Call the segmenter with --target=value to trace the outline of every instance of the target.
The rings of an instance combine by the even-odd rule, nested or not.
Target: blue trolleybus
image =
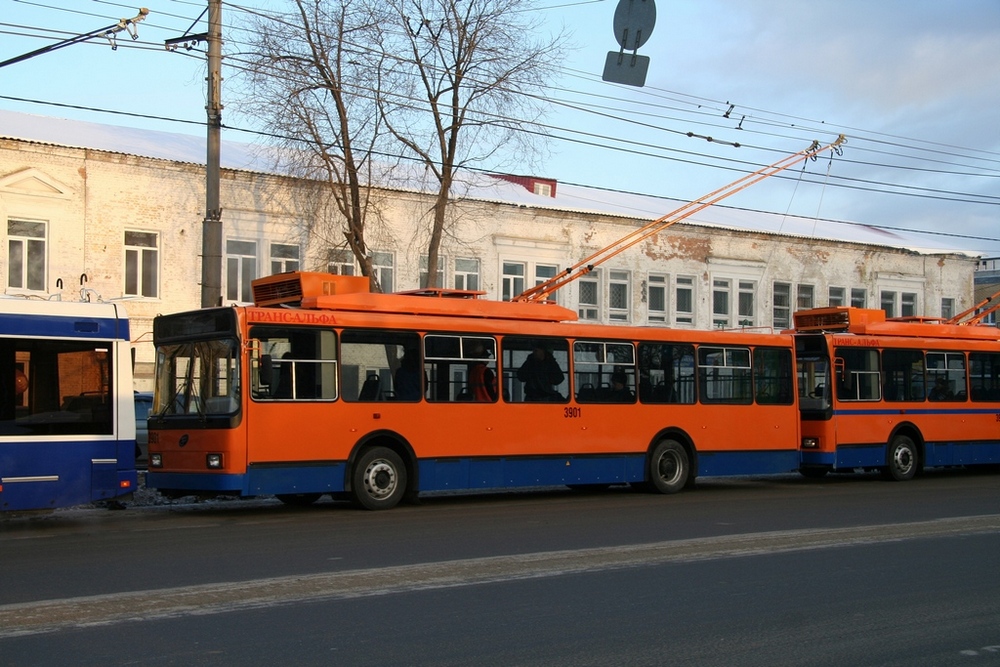
[[[0,511],[48,509],[123,498],[136,488],[135,451],[135,423],[128,319],[119,305],[104,303],[78,303],[0,298]]]

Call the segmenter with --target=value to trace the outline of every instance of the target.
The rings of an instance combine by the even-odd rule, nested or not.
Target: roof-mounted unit
[[[253,280],[251,284],[255,306],[259,307],[283,305],[299,305],[304,297],[314,297],[369,292],[369,278],[361,276],[342,276],[317,272],[288,272],[269,276]]]

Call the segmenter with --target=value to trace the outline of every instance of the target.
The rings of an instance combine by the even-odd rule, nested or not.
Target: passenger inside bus
[[[404,353],[400,365],[395,374],[395,396],[398,400],[409,401],[419,400],[422,395],[422,375],[420,367],[419,354],[416,349],[408,348]]]
[[[607,400],[614,402],[634,402],[634,394],[628,386],[628,379],[625,372],[621,370],[615,370],[611,377],[611,385],[606,394]]]
[[[935,384],[929,392],[928,399],[932,401],[939,401],[950,400],[954,398],[954,394],[951,390],[948,382],[946,378],[942,376],[938,376],[935,381]]]
[[[485,361],[478,360],[470,363],[468,387],[469,400],[480,402],[492,402],[497,400],[497,386],[496,375]],[[476,341],[471,351],[471,356],[481,360],[486,357],[485,349],[481,341]]]
[[[531,354],[527,357],[518,370],[517,375],[518,380],[524,383],[524,390],[525,400],[531,402],[561,402],[565,400],[561,393],[555,388],[564,381],[564,374],[548,349],[542,346],[535,346]]]

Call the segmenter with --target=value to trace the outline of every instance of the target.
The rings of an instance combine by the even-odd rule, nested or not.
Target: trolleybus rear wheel
[[[676,440],[667,439],[660,442],[656,445],[650,458],[650,465],[649,474],[651,487],[659,493],[670,494],[679,492],[686,486],[690,472],[690,460],[686,449]]]
[[[352,477],[352,496],[358,506],[371,510],[381,510],[391,508],[398,504],[405,494],[407,483],[406,469],[400,456],[391,449],[384,447],[374,447],[363,452],[358,459],[354,467]]]
[[[914,477],[918,468],[918,453],[914,441],[906,435],[897,435],[891,441],[887,453],[887,464],[883,471],[883,476],[893,481],[907,481]]]

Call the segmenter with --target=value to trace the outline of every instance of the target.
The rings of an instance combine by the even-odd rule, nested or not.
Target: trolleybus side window
[[[837,396],[838,400],[876,401],[881,399],[881,388],[878,350],[868,349],[838,347],[835,352],[835,380],[837,388]]]
[[[411,401],[420,400],[427,383],[422,376],[419,352],[420,340],[418,334],[414,333],[373,330],[346,330],[341,333],[341,373],[344,401],[373,401],[390,400]]]
[[[1000,401],[1000,353],[985,353],[971,352],[969,358],[971,391],[970,396],[973,401]]]
[[[885,401],[924,401],[927,394],[925,387],[925,373],[924,356],[921,350],[897,349],[887,349],[882,352],[883,376],[883,396]]]
[[[709,403],[748,404],[753,402],[751,366],[751,356],[749,348],[737,347],[719,347],[702,345],[698,349],[700,402]]]
[[[779,405],[786,405],[794,402],[793,383],[793,366],[791,350],[780,348],[758,347],[753,350],[753,368],[755,401],[759,404]]]
[[[502,340],[503,396],[508,402],[567,402],[569,394],[569,346],[565,339],[508,336]]]
[[[583,403],[630,403],[635,401],[635,351],[632,343],[596,341],[575,341],[573,351],[574,365],[574,379],[577,401]]]
[[[37,340],[19,339],[0,339],[0,434],[40,435],[112,434],[111,353],[107,342]]]
[[[458,335],[429,334],[424,337],[424,368],[429,385],[426,396],[428,400],[439,402],[469,401],[478,402],[491,402],[497,400],[497,384],[496,341],[493,337]]]
[[[640,343],[638,348],[639,370],[640,375],[639,388],[640,401],[646,403],[694,404],[696,399],[695,382],[695,350],[692,344]]]
[[[258,325],[251,328],[249,333],[253,346],[252,395],[257,400],[333,400],[338,396],[336,376],[337,357],[336,352],[336,334],[330,330],[313,328]]]
[[[926,359],[928,382],[928,399],[939,401],[965,401],[967,396],[966,385],[966,374],[964,352],[927,352]]]

